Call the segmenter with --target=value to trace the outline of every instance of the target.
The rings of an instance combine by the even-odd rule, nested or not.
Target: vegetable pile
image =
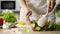
[[[55,11],[56,16],[60,18],[60,1],[59,4],[56,6]]]
[[[0,17],[1,15],[5,21],[10,23],[14,23],[16,21],[16,17],[15,17],[13,12],[8,12],[10,11],[5,12],[7,11],[3,11],[0,13]]]
[[[34,31],[60,31],[60,22],[55,22],[57,23],[52,24],[49,22],[43,27],[38,26],[37,21],[38,20],[34,20],[31,24],[33,32]]]

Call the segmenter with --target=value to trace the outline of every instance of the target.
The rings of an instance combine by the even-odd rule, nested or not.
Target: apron
[[[35,20],[39,19],[41,14],[45,14],[47,11],[47,0],[26,0],[26,4],[28,8],[32,11],[32,15],[30,16],[30,20]],[[24,16],[25,11],[21,8],[20,13],[20,20],[25,20],[25,14]]]

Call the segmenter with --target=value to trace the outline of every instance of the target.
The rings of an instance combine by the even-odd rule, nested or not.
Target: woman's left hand
[[[54,7],[56,3],[56,0],[47,0],[48,4],[47,2],[48,10],[50,13],[51,11]]]

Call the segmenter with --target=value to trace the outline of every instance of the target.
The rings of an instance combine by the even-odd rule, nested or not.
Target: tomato
[[[3,18],[0,18],[0,24],[3,24]]]
[[[35,29],[33,26],[32,30],[34,31]]]

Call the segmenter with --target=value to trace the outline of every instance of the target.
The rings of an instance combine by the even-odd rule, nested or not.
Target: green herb
[[[55,9],[55,12],[56,16],[60,18],[60,2]]]
[[[54,30],[60,31],[60,30],[60,22],[58,22],[54,24],[52,25]],[[59,23],[58,25],[57,23],[58,23]]]
[[[4,16],[3,17],[6,22],[11,22],[12,23],[16,21],[16,19],[14,15],[14,13],[8,12],[4,13]]]

